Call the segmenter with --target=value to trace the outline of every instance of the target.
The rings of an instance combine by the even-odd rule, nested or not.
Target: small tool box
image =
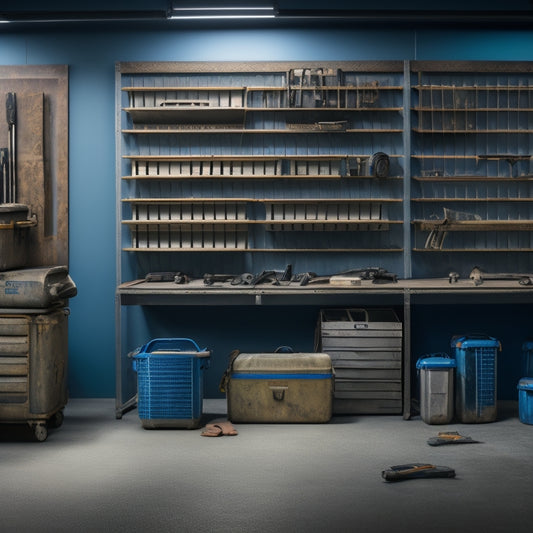
[[[132,354],[133,366],[138,378],[138,396],[137,400],[138,412],[143,427],[147,429],[164,428],[197,428],[200,424],[202,413],[204,372],[209,366],[210,351],[202,349],[190,338],[157,338],[140,347]]]
[[[235,423],[325,423],[331,419],[332,411],[334,376],[330,356],[324,353],[296,353],[289,350],[279,350],[273,353],[240,353],[233,359],[227,372],[227,381],[224,389],[227,395],[228,418]]]

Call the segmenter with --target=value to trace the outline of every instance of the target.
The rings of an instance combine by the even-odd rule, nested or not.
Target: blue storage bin
[[[523,371],[522,375],[526,377],[533,377],[533,340],[528,340],[523,343],[522,348],[522,367]]]
[[[454,336],[451,341],[451,346],[455,349],[456,371],[455,402],[455,413],[458,420],[464,423],[481,423],[495,421],[497,414],[497,353],[501,346],[499,341],[495,338],[483,335],[465,335],[461,336]]]
[[[521,379],[518,384],[519,416],[520,421],[525,424],[533,425],[533,378],[526,377]]]
[[[159,338],[152,340],[136,350],[133,356],[133,366],[138,378],[138,397],[137,401],[138,411],[143,427],[148,428],[166,427],[171,428],[195,428],[199,426],[202,413],[204,370],[208,368],[210,352],[205,349],[201,350],[191,338]]]

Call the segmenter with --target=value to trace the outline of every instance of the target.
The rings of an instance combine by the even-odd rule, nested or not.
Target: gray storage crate
[[[329,309],[321,310],[317,330],[316,350],[330,355],[335,373],[335,388],[333,408],[333,414],[402,414],[402,324],[393,309],[355,309]]]

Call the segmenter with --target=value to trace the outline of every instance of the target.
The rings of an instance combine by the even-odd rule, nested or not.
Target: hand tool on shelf
[[[449,274],[449,282],[450,284],[457,283],[460,277],[459,273],[454,271],[451,271]]]
[[[486,280],[502,280],[500,281],[516,280],[521,285],[533,285],[533,274],[523,273],[486,273],[476,266],[472,270],[469,277],[473,282],[475,286],[480,285]]]
[[[8,167],[9,169],[8,192],[6,202],[11,203],[16,203],[17,194],[16,191],[17,184],[16,165],[16,93],[12,92],[8,92],[6,99],[6,117],[9,130],[9,163]]]
[[[190,280],[189,276],[181,272],[175,272],[154,272],[148,273],[145,277],[145,282],[173,282],[177,284],[184,284],[189,282]]]
[[[343,280],[343,282],[337,284],[350,285],[359,285],[362,280],[371,281],[375,284],[386,283],[396,283],[398,280],[398,276],[381,267],[365,267],[367,268],[352,269],[337,273],[332,275],[320,276],[313,272],[308,272],[295,275],[290,281],[297,282],[302,286],[313,284],[327,283],[328,284],[333,282]]]
[[[396,274],[389,272],[385,269],[381,267],[367,267],[369,268],[364,268],[348,270],[338,274],[345,276],[349,275],[358,277],[363,280],[370,280],[374,283],[386,283],[391,282],[395,283],[398,281],[398,277]]]
[[[447,235],[447,225],[459,221],[478,221],[482,218],[477,214],[453,210],[448,208],[444,208],[444,219],[435,219],[435,227],[429,233],[425,243],[425,249],[442,249],[444,240]]]
[[[210,286],[216,283],[224,283],[228,282],[232,285],[250,285],[253,280],[255,276],[249,273],[237,274],[213,274],[207,273],[203,275],[204,285]]]

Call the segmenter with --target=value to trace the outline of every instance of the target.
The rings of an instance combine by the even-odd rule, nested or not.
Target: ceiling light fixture
[[[214,19],[250,19],[275,18],[275,11],[273,6],[262,6],[242,7],[172,7],[169,19],[176,20]]]

